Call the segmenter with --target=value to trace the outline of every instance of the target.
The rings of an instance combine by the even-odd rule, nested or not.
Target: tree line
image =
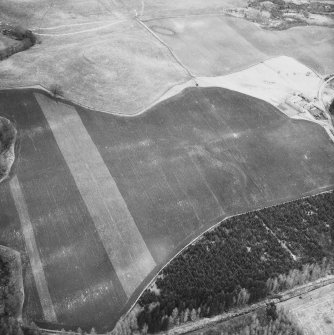
[[[240,323],[236,322],[235,326],[233,323],[227,327],[220,327],[220,325],[217,325],[213,328],[207,330],[201,331],[195,331],[194,333],[190,333],[190,335],[302,335],[302,332],[297,325],[292,322],[287,314],[283,309],[277,310],[275,305],[273,306],[269,306],[269,311],[274,311],[274,314],[268,314],[268,309],[265,316],[262,315],[261,311],[254,313],[251,317],[246,319],[243,317]]]
[[[6,35],[12,39],[19,41],[19,43],[15,43],[5,48],[0,50],[0,61],[9,57],[13,54],[23,51],[30,48],[35,44],[37,40],[35,35],[29,30],[25,29],[20,26],[11,26],[7,25],[4,27],[0,27],[0,33]]]

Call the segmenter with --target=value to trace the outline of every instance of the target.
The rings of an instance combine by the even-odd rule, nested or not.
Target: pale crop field
[[[246,20],[217,15],[204,17],[180,17],[147,21],[146,24],[166,42],[174,51],[180,60],[197,76],[217,76],[237,71],[274,56],[284,55],[293,57],[322,74],[334,72],[334,60],[332,56],[334,51],[333,34],[331,28],[311,27],[298,27],[283,31],[275,31],[265,30]]]
[[[27,86],[40,84],[48,89],[53,84],[60,85],[66,98],[90,108],[123,115],[133,115],[142,111],[155,104],[164,93],[177,85],[187,82],[190,78],[188,70],[195,76],[207,77],[224,75],[239,71],[272,57],[286,55],[294,58],[322,74],[334,72],[334,47],[332,29],[321,27],[300,27],[292,28],[287,31],[274,31],[264,30],[252,23],[245,20],[225,16],[223,10],[237,6],[243,6],[245,1],[219,0],[173,1],[169,2],[132,0],[96,1],[63,0],[50,3],[44,0],[14,0],[0,4],[0,21],[19,24],[34,31],[41,43],[26,51],[14,55],[0,64],[2,78],[1,87]],[[141,18],[151,32],[138,22],[137,18]]]
[[[255,97],[268,102],[278,108],[283,112],[290,117],[297,117],[298,111],[288,106],[285,102],[288,97],[297,94],[302,94],[311,101],[317,97],[323,81],[322,77],[318,75],[305,65],[290,57],[281,56],[272,58],[255,65],[247,68],[247,69],[222,76],[212,77],[197,77],[196,82],[199,87],[222,87]],[[178,94],[188,87],[195,87],[195,80],[190,80],[183,84],[175,86],[161,97],[159,101],[163,101]],[[324,90],[322,96],[325,100],[325,103],[329,104],[334,91],[328,84]]]
[[[113,113],[132,114],[143,109],[152,103],[169,88],[184,78],[184,70],[176,64],[166,49],[161,45],[135,21],[129,22],[118,20],[108,23],[85,26],[78,26],[48,30],[43,30],[43,34],[49,34],[53,36],[41,36],[43,42],[26,51],[16,54],[1,63],[2,80],[0,85],[13,87],[40,84],[47,88],[54,84],[59,84],[68,99],[101,110],[109,111]],[[81,33],[79,29],[89,31]]]
[[[293,319],[302,330],[304,335],[334,335],[334,284],[331,284],[302,295],[302,296],[294,298],[280,304],[283,309],[287,311],[289,316]]]

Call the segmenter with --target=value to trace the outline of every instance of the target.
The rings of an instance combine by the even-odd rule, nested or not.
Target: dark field
[[[80,110],[80,115],[93,140],[99,149],[127,204],[152,254],[158,263],[165,262],[188,239],[191,233],[193,238],[203,226],[208,226],[227,216],[297,198],[333,185],[334,173],[332,166],[334,159],[334,147],[323,130],[309,123],[290,120],[269,104],[251,97],[223,89],[211,88],[209,89],[188,89],[178,96],[159,105],[140,117],[132,118],[122,118]]]
[[[126,303],[126,297],[114,272],[101,242],[98,237],[93,223],[82,200],[70,173],[40,108],[31,92],[25,93],[16,91],[15,95],[2,93],[0,99],[0,110],[16,120],[21,139],[21,148],[16,173],[26,201],[30,217],[34,227],[34,232],[54,308],[57,316],[58,322],[76,326],[89,327],[93,324],[104,325],[111,325],[116,321],[120,311],[120,307]],[[0,185],[0,211],[1,215],[0,244],[12,245],[25,252],[16,240],[22,239],[20,232],[12,229],[19,225],[17,213],[12,205],[13,201],[8,194],[8,185]],[[43,315],[39,304],[35,303],[38,298],[37,292],[33,289],[32,282],[26,281],[26,292],[27,296],[24,311],[28,319],[43,320]]]
[[[179,95],[160,104],[139,117],[121,117],[75,108],[115,182],[151,254],[158,265],[149,278],[177,252],[200,233],[227,216],[291,200],[331,188],[334,183],[334,147],[321,127],[307,122],[290,120],[269,104],[254,98],[224,89],[211,88],[207,89],[187,89]],[[27,207],[49,291],[58,322],[83,327],[97,326],[102,329],[110,328],[144,287],[145,281],[128,300],[103,245],[69,168],[39,105],[32,91],[3,91],[0,95],[0,115],[7,115],[15,121],[19,132],[21,147],[16,172]],[[8,183],[0,185],[0,244],[11,246],[25,253],[24,241],[21,234],[19,219]],[[44,320],[29,264],[27,260],[25,281],[26,291],[25,316],[31,319]]]

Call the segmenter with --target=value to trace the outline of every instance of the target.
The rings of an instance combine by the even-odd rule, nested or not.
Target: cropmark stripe
[[[142,281],[152,270],[156,264],[145,243],[115,182],[77,112],[74,107],[55,101],[41,94],[35,93],[36,98],[48,122],[66,162],[72,174],[81,195],[93,220],[98,233],[106,251],[126,294],[129,298]]]
[[[30,261],[33,275],[43,312],[45,320],[51,322],[57,322],[57,318],[51,298],[48,287],[39,253],[36,242],[32,224],[29,215],[26,202],[20,185],[17,176],[15,176],[9,181],[10,188],[20,220],[23,234],[25,240],[26,248]]]

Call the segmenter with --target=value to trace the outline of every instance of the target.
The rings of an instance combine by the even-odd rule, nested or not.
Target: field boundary
[[[325,187],[331,189],[314,194],[304,196],[297,199],[287,201],[279,203],[275,205],[260,207],[260,208],[229,216],[226,217],[205,230],[196,237],[185,246],[176,254],[164,265],[160,269],[157,273],[145,287],[140,294],[136,300],[131,306],[128,310],[120,319],[120,320],[126,317],[132,310],[138,302],[144,291],[152,285],[159,275],[162,270],[166,267],[177,257],[191,245],[195,243],[202,238],[204,234],[213,230],[225,221],[232,218],[241,216],[250,213],[269,208],[286,204],[300,200],[320,195],[321,194],[333,192],[334,185]],[[334,276],[333,279],[334,282]]]
[[[158,104],[167,100],[175,96],[175,94],[168,96],[164,99],[164,96],[168,95],[168,93],[179,86],[184,85],[184,87],[176,94],[180,94],[184,89],[191,87],[196,87],[197,79],[202,78],[217,78],[227,76],[232,74],[241,72],[273,59],[281,57],[286,55],[278,55],[274,56],[271,56],[262,60],[240,68],[236,71],[228,72],[222,75],[214,76],[210,77],[198,76],[190,75],[191,79],[184,78],[186,79],[175,83],[150,104],[142,109],[132,114],[127,114],[116,112],[95,109],[78,101],[73,99],[69,99],[61,96],[54,96],[50,90],[41,84],[36,84],[20,86],[12,86],[0,87],[0,91],[13,90],[40,90],[47,94],[54,99],[67,103],[71,105],[77,105],[90,111],[96,113],[102,113],[115,116],[120,117],[130,118],[139,116],[149,111]],[[320,75],[317,71],[312,69],[304,64],[310,71],[313,71],[320,79],[324,79],[327,75]],[[190,85],[191,80],[195,81],[195,85]],[[145,29],[148,29],[144,23],[142,23],[145,27]],[[139,23],[141,22],[138,18],[137,21]],[[212,87],[220,87],[216,86],[209,86]],[[255,98],[264,101],[263,99]],[[167,45],[163,42],[162,42],[165,46]],[[241,94],[245,94],[240,92],[239,92]]]

